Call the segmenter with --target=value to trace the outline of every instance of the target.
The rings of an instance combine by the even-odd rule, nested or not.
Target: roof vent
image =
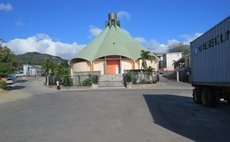
[[[115,13],[109,13],[108,16],[108,21],[106,21],[106,27],[109,26],[109,27],[113,26],[116,27],[116,26],[120,27],[120,21],[117,20],[117,14]]]

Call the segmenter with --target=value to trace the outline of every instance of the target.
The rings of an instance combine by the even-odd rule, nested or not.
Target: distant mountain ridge
[[[27,64],[40,65],[46,61],[46,60],[50,60],[54,62],[55,64],[63,62],[64,61],[68,61],[66,60],[61,58],[61,57],[49,55],[50,54],[46,54],[35,52],[28,52],[20,55],[16,55],[16,57],[17,61],[21,64]]]

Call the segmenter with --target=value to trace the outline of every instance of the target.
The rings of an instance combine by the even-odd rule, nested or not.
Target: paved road
[[[90,142],[171,142],[200,141],[229,141],[230,119],[230,106],[224,103],[220,107],[212,109],[193,104],[191,96],[191,89],[168,89],[138,90],[132,89],[128,90],[124,89],[96,90],[60,91],[44,88],[41,92],[26,99],[11,103],[0,104],[0,142]],[[33,81],[28,81],[25,87],[21,87],[32,93],[37,91]]]

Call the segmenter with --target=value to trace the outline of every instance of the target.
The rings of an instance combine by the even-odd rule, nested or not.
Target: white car
[[[13,81],[9,78],[7,78],[6,83],[9,84],[13,84]]]

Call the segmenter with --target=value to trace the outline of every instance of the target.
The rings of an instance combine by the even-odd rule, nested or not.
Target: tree
[[[179,67],[179,63],[175,60],[173,60],[173,64],[171,64],[175,67],[173,68]]]
[[[150,66],[145,69],[146,72],[151,72],[149,73],[154,72],[155,72],[155,69]]]
[[[149,51],[141,50],[140,58],[142,61],[142,69],[144,69],[144,82],[150,82],[150,78],[154,79],[153,78],[153,74],[152,73],[156,70],[150,66],[148,68],[147,66],[147,60],[150,60],[152,62],[153,60],[157,60],[156,59],[153,55],[152,56],[150,51]]]
[[[150,60],[152,62],[154,60],[154,56],[151,55],[150,51],[141,50],[141,52],[140,57],[141,55],[140,59],[142,60],[142,69],[147,69],[147,60]]]
[[[53,73],[54,71],[55,65],[52,61],[48,59],[48,60],[45,61],[42,65],[42,70],[44,71],[45,75],[46,76],[47,76]]]
[[[17,62],[16,62],[14,53],[6,46],[3,46],[3,41],[4,40],[0,39],[0,77],[5,77],[14,72],[17,66]]]
[[[182,43],[177,43],[179,44],[175,44],[171,46],[170,45],[168,52],[183,52],[184,55],[186,55],[190,53],[190,46]]]
[[[64,75],[68,75],[69,73],[69,66],[67,61],[63,61],[62,63],[56,64],[52,61],[51,60],[47,60],[42,64],[42,68],[46,75],[46,76],[51,75],[53,75],[57,77],[60,77]]]
[[[57,82],[57,80],[61,80],[61,78],[64,84],[65,85],[69,85],[71,84],[71,80],[68,78],[69,72],[69,68],[68,61],[64,61],[58,64],[55,64],[53,60],[49,60],[49,59],[45,61],[42,65],[42,69],[45,74],[46,78],[46,84],[48,80],[47,76],[50,75],[54,76],[54,78]]]
[[[14,57],[15,59],[15,56],[13,52],[6,46],[4,46],[2,45],[2,41],[0,41],[0,61],[5,63],[10,62],[14,62],[15,61]]]
[[[60,63],[55,66],[54,70],[53,74],[54,72],[54,76],[59,77],[65,75],[69,75],[69,66],[68,61],[64,61]]]
[[[15,68],[13,67],[11,67],[13,66],[9,63],[0,62],[0,77],[6,77],[10,74],[14,72]]]

